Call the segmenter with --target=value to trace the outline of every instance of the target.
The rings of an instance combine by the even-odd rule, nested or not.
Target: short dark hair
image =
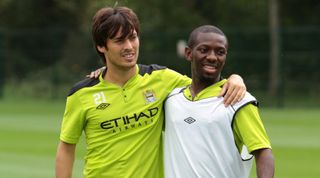
[[[132,35],[135,29],[139,37],[140,27],[140,23],[138,18],[136,14],[130,9],[126,7],[118,7],[110,8],[112,7],[107,7],[101,9],[97,11],[93,18],[92,33],[93,38],[95,45],[96,50],[102,59],[105,65],[105,59],[104,54],[98,51],[97,46],[105,46],[107,39],[111,39],[115,37],[117,33],[121,28],[122,34],[120,38],[124,39],[128,36]]]
[[[227,45],[228,47],[228,40],[226,36],[223,32],[223,31],[218,28],[218,27],[211,25],[203,25],[199,27],[198,27],[191,32],[189,36],[188,43],[187,42],[188,47],[192,49],[196,44],[197,40],[197,37],[199,33],[214,33],[219,34],[225,37],[226,39]]]

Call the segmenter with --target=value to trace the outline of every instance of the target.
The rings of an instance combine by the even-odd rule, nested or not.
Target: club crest
[[[155,97],[155,92],[152,90],[147,90],[143,93],[147,104],[153,102],[157,100],[156,95]]]

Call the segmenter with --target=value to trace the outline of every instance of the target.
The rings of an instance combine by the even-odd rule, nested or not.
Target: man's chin
[[[201,76],[203,77],[201,77],[203,81],[208,81],[206,82],[212,81],[216,81],[216,80],[219,75],[218,75],[215,73],[207,73],[203,75]]]
[[[129,62],[131,63],[126,63],[123,65],[122,66],[123,68],[130,69],[135,67],[137,63],[135,62]]]

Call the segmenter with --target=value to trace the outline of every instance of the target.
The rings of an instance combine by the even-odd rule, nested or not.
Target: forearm
[[[56,159],[56,178],[71,178],[72,176],[72,172],[74,160],[75,146],[76,145],[71,144],[63,143],[65,142],[60,142],[60,145],[59,143]]]
[[[271,149],[262,149],[254,152],[254,153],[256,160],[256,165],[257,177],[260,178],[273,178],[274,176],[274,160]]]

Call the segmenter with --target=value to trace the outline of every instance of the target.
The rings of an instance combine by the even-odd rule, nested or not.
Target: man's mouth
[[[128,59],[129,59],[129,60],[134,58],[135,54],[136,53],[125,53],[121,55],[123,58]]]
[[[204,65],[203,63],[203,68],[206,70],[215,70],[219,67],[215,64],[209,63],[205,63]]]

